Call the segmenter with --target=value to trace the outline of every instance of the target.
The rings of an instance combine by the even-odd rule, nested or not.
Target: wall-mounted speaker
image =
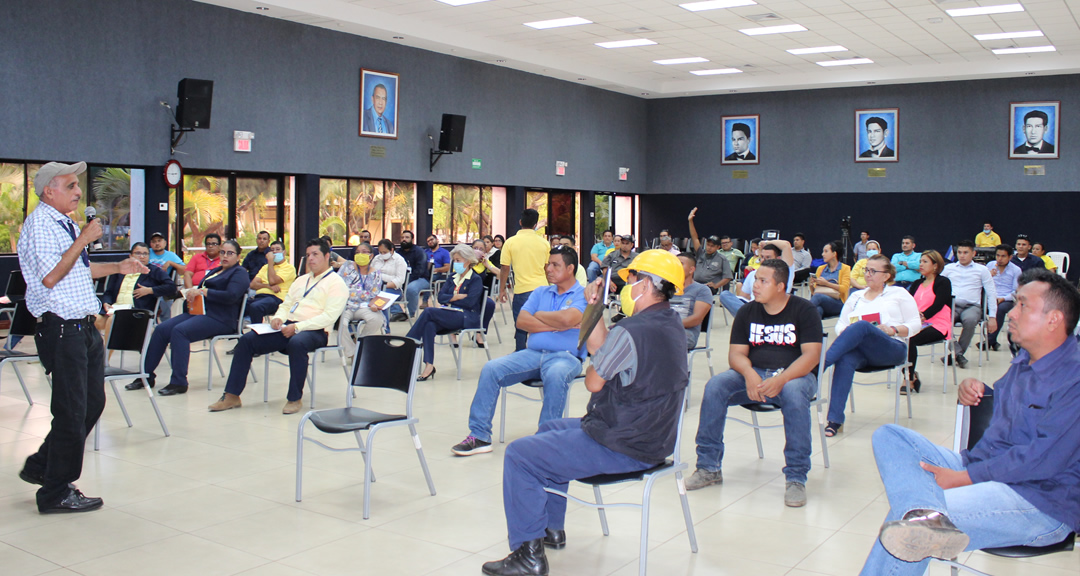
[[[210,128],[211,109],[214,81],[185,78],[179,82],[177,94],[179,101],[176,116],[177,122],[181,128],[191,128],[206,129]]]
[[[466,117],[462,115],[447,114],[443,114],[439,142],[439,150],[454,152],[461,152],[462,150]]]

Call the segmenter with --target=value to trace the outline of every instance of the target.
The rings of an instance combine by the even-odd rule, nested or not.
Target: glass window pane
[[[359,233],[365,229],[370,232],[373,243],[384,237],[384,182],[380,180],[354,180],[349,181],[350,209],[348,232],[350,238],[356,236],[355,240],[359,240]]]
[[[416,214],[416,190],[417,186],[415,182],[387,181],[385,196],[385,221],[383,231],[386,238],[399,239],[402,230],[415,230]]]
[[[438,237],[441,244],[449,243],[453,233],[451,227],[452,219],[452,186],[444,184],[434,184],[433,189],[433,229],[432,233]]]
[[[622,235],[633,234],[632,222],[633,202],[633,197],[629,196],[615,196],[615,234]]]
[[[493,235],[500,234],[505,236],[506,232],[506,191],[505,187],[491,187],[492,195],[491,207],[492,223],[491,230],[487,233]]]
[[[285,202],[283,220],[285,229],[281,234],[286,254],[291,254],[291,241],[295,228],[295,223],[293,220],[293,213],[291,209],[295,199],[295,176],[289,176],[285,178],[285,189],[284,200]]]
[[[453,189],[453,221],[454,233],[450,240],[451,243],[470,243],[480,236],[480,231],[482,215],[481,188],[477,186],[455,185]]]
[[[602,241],[603,232],[611,229],[611,208],[612,196],[606,195],[596,194],[594,211],[595,215],[594,234],[594,243]]]
[[[319,235],[330,235],[334,245],[343,245],[346,237],[346,231],[348,181],[343,179],[320,178],[320,222]]]
[[[536,229],[537,233],[546,236],[547,235],[548,207],[547,192],[528,191],[527,194],[527,208],[531,208],[537,210],[539,214],[538,223]]]
[[[204,237],[211,232],[224,236],[228,205],[229,182],[227,177],[218,177],[193,174],[184,176],[184,189],[182,223],[182,239],[186,258],[204,250],[203,243]]]
[[[480,228],[479,234],[473,239],[481,238],[485,235],[490,235],[493,223],[493,198],[492,187],[486,186],[481,188],[482,198],[482,206]]]
[[[25,197],[25,165],[13,163],[0,163],[0,252],[12,253],[16,251],[17,242],[25,216],[23,212]]]
[[[130,203],[131,173],[129,169],[115,167],[95,168],[89,170],[91,179],[90,198],[103,227],[103,235],[101,239],[104,250],[127,250],[130,245]]]
[[[550,205],[549,222],[548,230],[549,234],[557,234],[561,236],[574,234],[574,193],[568,192],[551,192],[549,196]]]
[[[278,180],[262,178],[236,178],[236,212],[237,238],[245,252],[255,248],[257,235],[261,231],[267,231],[273,240],[279,237],[277,226],[278,194]]]

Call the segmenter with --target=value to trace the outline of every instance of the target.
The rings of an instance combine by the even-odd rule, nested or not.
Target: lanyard
[[[217,271],[212,274],[205,276],[200,283],[200,287],[204,287],[208,280],[221,274],[225,270],[220,268],[216,268]]]
[[[76,239],[75,228],[73,223],[69,220],[55,220],[69,235],[73,243]],[[83,264],[88,267],[90,264],[86,248],[84,247],[80,255]]]
[[[324,279],[328,276],[333,273],[333,270],[330,270],[322,276],[316,281],[314,285],[310,285],[311,280],[310,276],[306,285],[306,289],[301,299],[306,298],[311,291]]]

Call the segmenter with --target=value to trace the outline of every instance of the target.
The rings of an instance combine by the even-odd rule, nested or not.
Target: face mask
[[[463,274],[465,270],[465,264],[461,262],[454,262],[452,267],[455,274]]]
[[[632,288],[645,280],[643,279],[637,282],[625,286],[620,295],[620,300],[623,314],[628,317],[632,315],[633,313],[636,301],[645,294],[640,295],[636,298],[632,296]]]
[[[400,245],[402,250],[410,250],[412,249],[414,245],[410,242],[406,242],[402,241]]]
[[[277,264],[281,263],[284,259],[284,254],[282,253],[274,253],[274,255],[273,259],[275,264]]]
[[[366,253],[358,253],[354,255],[354,260],[356,264],[362,267],[366,266],[370,263],[371,259],[371,255]]]
[[[986,235],[990,235],[992,232],[992,230],[990,229],[984,228],[983,233]]]
[[[867,258],[869,258],[879,254],[879,250],[870,249],[866,251]]]

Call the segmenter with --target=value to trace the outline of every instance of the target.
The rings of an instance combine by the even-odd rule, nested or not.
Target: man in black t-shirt
[[[820,357],[823,336],[820,316],[814,306],[804,299],[787,294],[789,267],[780,258],[763,261],[756,273],[753,288],[754,300],[741,307],[732,323],[729,353],[729,370],[710,379],[706,386],[702,402],[697,437],[697,470],[686,482],[686,489],[694,490],[722,482],[721,465],[724,451],[723,436],[728,406],[756,403],[765,403],[779,406],[783,416],[786,437],[784,474],[786,478],[785,504],[790,507],[804,506],[806,502],[805,485],[809,469],[812,443],[810,404],[818,389],[815,371]]]

